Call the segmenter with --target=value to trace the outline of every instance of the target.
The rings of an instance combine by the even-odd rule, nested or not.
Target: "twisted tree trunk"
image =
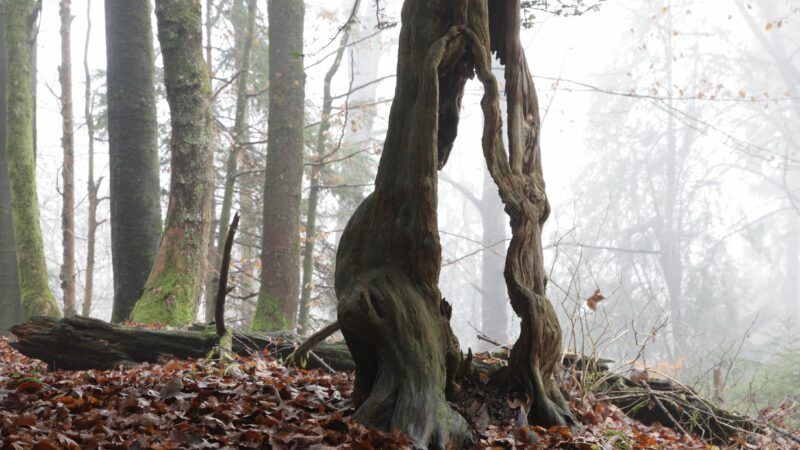
[[[572,418],[553,377],[561,349],[561,332],[553,307],[546,298],[541,243],[541,227],[550,212],[542,177],[537,96],[519,40],[519,0],[497,1],[477,0],[445,1],[407,0],[403,7],[396,89],[385,145],[373,193],[359,206],[343,233],[337,257],[336,282],[339,322],[357,367],[353,396],[356,419],[369,426],[402,430],[420,447],[464,446],[470,439],[465,420],[446,403],[446,395],[458,388],[452,383],[461,363],[458,345],[449,325],[450,307],[437,288],[441,257],[436,211],[437,169],[445,165],[456,136],[464,82],[475,73],[484,85],[483,109],[485,120],[483,147],[487,164],[511,219],[512,239],[507,256],[505,276],[513,309],[522,321],[520,337],[512,349],[508,368],[493,378],[523,390],[530,397],[529,421],[543,425],[564,424]],[[509,150],[504,149],[497,83],[491,71],[491,51],[495,51],[505,67]]]
[[[528,416],[530,422],[543,425],[563,425],[573,420],[567,404],[555,382],[554,375],[561,351],[561,329],[553,306],[545,296],[547,279],[544,270],[541,241],[542,227],[550,212],[542,171],[540,141],[540,120],[537,94],[519,38],[520,20],[520,0],[508,0],[504,2],[491,2],[490,10],[491,34],[491,47],[505,67],[507,109],[508,151],[504,148],[501,132],[497,85],[491,72],[488,58],[478,64],[478,78],[484,83],[485,93],[482,103],[485,121],[483,148],[486,161],[511,221],[512,237],[507,253],[504,273],[512,307],[521,321],[520,335],[510,353],[508,370],[498,376],[499,380],[512,381],[524,389],[531,402]]]

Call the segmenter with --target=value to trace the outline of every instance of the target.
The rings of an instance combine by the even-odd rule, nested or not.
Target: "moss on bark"
[[[203,287],[207,264],[207,252],[210,236],[213,185],[211,119],[211,94],[206,62],[203,57],[201,5],[197,0],[157,0],[156,7],[159,39],[163,55],[167,98],[170,108],[172,130],[171,143],[171,169],[170,196],[166,226],[156,261],[141,296],[132,313],[133,320],[148,323],[187,324],[194,320]]]
[[[271,323],[285,323],[293,326],[296,320],[299,296],[300,272],[298,263],[300,259],[299,224],[302,184],[304,148],[304,119],[305,77],[303,65],[303,44],[304,4],[303,0],[268,1],[268,11],[270,35],[269,56],[269,76],[270,80],[268,125],[269,129],[268,148],[263,200],[262,266],[259,302],[272,300],[279,308],[275,309],[268,305],[258,304],[252,325],[253,330],[261,330],[260,326]],[[264,314],[278,313],[280,317],[269,317]]]
[[[10,183],[5,149],[6,139],[6,96],[5,92],[7,67],[6,56],[5,39],[0,39],[0,334],[5,334],[10,327],[24,320],[21,302],[15,243],[10,190]],[[4,29],[5,25],[4,15],[0,13],[0,32]]]
[[[5,1],[5,33],[7,48],[8,69],[6,83],[7,125],[6,150],[11,188],[12,209],[23,309],[27,317],[38,316],[60,317],[60,312],[49,286],[39,219],[39,208],[37,195],[33,129],[34,107],[31,74],[30,33],[29,26],[35,3],[31,0]]]

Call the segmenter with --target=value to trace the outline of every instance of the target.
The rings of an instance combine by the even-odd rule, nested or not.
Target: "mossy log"
[[[169,358],[204,358],[217,344],[218,339],[214,326],[198,326],[188,330],[152,330],[113,324],[95,319],[77,316],[71,316],[60,320],[38,317],[12,328],[11,332],[16,339],[11,345],[26,356],[43,361],[54,369],[76,370],[95,369],[111,369],[122,365],[129,366],[146,362],[156,362]],[[233,333],[233,352],[245,356],[265,350],[280,359],[286,359],[294,351],[300,338],[288,332],[264,333],[237,333]],[[321,343],[313,349],[318,358],[310,358],[304,367],[312,369],[329,367],[341,371],[353,370],[354,364],[344,343]]]
[[[214,326],[196,326],[186,331],[145,329],[112,324],[86,317],[72,316],[60,320],[38,317],[12,328],[12,333],[16,339],[10,344],[24,355],[46,362],[51,368],[73,370],[96,369],[110,369],[123,365],[130,366],[138,363],[163,361],[168,358],[204,358],[217,344],[217,335]],[[594,388],[594,392],[614,404],[633,419],[646,424],[659,423],[667,427],[692,433],[718,444],[725,444],[739,432],[763,433],[765,427],[752,419],[720,408],[688,388],[662,379],[635,382],[626,377],[607,373],[606,362],[568,353],[562,362],[565,367],[588,367],[595,372],[603,372],[604,380]],[[284,331],[267,333],[233,333],[233,352],[245,356],[265,350],[282,360],[288,359],[299,343],[299,338],[293,333]],[[318,342],[313,347],[313,355],[305,360],[305,367],[311,369],[355,370],[355,366],[347,346],[343,343]],[[497,369],[505,366],[501,361],[508,357],[504,354],[496,354],[494,363],[478,357],[470,359],[471,375],[487,380]]]

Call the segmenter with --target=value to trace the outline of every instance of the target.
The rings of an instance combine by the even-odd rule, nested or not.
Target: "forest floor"
[[[329,373],[284,367],[268,354],[236,359],[237,370],[217,361],[169,361],[107,371],[51,371],[41,362],[24,357],[11,347],[7,338],[0,338],[0,448],[23,449],[171,449],[175,448],[372,449],[408,448],[408,443],[400,433],[386,433],[364,428],[353,421],[349,401],[353,380],[353,373]],[[472,421],[479,433],[476,448],[681,449],[717,449],[713,445],[659,425],[647,426],[629,419],[616,407],[599,399],[587,397],[571,401],[573,410],[581,424],[572,428],[521,426],[512,416],[502,425],[492,424],[484,404],[474,400],[455,406]],[[734,448],[786,448],[765,442],[756,442],[741,438]],[[522,405],[494,397],[493,402],[507,402],[511,412]],[[478,381],[466,386],[464,390],[481,389]]]

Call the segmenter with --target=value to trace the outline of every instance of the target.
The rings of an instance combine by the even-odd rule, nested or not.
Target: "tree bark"
[[[91,19],[91,0],[87,0],[87,24],[83,63],[85,80],[84,111],[88,141],[88,169],[87,192],[88,209],[87,220],[87,248],[84,289],[81,314],[88,317],[91,313],[93,290],[95,259],[96,234],[99,224],[97,220],[97,211],[99,203],[98,194],[101,180],[95,180],[94,159],[95,126],[93,114],[93,100],[92,81],[88,58],[92,24]]]
[[[508,369],[495,378],[496,381],[510,381],[522,388],[529,398],[528,419],[530,423],[547,426],[568,424],[574,421],[554,378],[556,367],[560,357],[562,340],[561,329],[553,306],[545,296],[547,280],[544,269],[541,239],[542,227],[550,212],[542,171],[540,140],[541,125],[536,90],[520,40],[520,0],[510,0],[503,3],[493,1],[490,5],[490,20],[491,48],[505,68],[505,91],[507,103],[507,119],[508,153],[503,143],[497,84],[491,71],[488,55],[482,57],[477,70],[478,77],[483,83],[485,92],[482,104],[485,122],[483,141],[484,155],[490,172],[497,185],[511,223],[512,237],[507,253],[504,275],[512,308],[521,321],[520,335],[511,350]]]
[[[151,4],[149,0],[105,0],[105,14],[107,61],[107,84],[110,186],[110,212],[114,290],[112,321],[117,322],[127,320],[144,286],[158,250],[162,229],[160,206],[160,191],[156,112],[154,60],[151,21]]]
[[[218,267],[225,243],[227,227],[230,219],[237,176],[238,166],[242,151],[249,139],[248,129],[249,125],[249,102],[248,87],[250,71],[250,59],[257,8],[257,0],[247,0],[247,8],[243,11],[241,2],[237,2],[232,13],[234,17],[233,24],[237,33],[235,46],[237,78],[236,89],[237,93],[232,145],[229,151],[227,160],[222,204],[220,210],[214,268]],[[215,296],[211,296],[207,305],[207,311],[215,311]]]
[[[211,224],[211,202],[213,194],[213,158],[211,124],[211,96],[207,66],[203,56],[201,4],[196,0],[156,0],[156,12],[159,39],[164,63],[165,84],[171,119],[171,165],[170,194],[166,226],[157,257],[141,297],[136,303],[132,315],[134,321],[148,323],[185,324],[194,321],[206,274],[209,231]]]
[[[331,65],[324,78],[323,85],[323,101],[315,151],[315,159],[311,164],[309,176],[310,185],[307,208],[305,244],[303,254],[302,288],[300,301],[299,322],[298,328],[303,335],[308,333],[308,322],[313,284],[313,275],[315,267],[315,247],[317,236],[317,227],[316,223],[322,172],[326,150],[326,144],[330,127],[330,117],[332,109],[331,81],[339,70],[350,35],[349,23],[344,25],[345,29],[342,33],[339,48]],[[360,0],[356,0],[356,9]]]
[[[23,354],[44,361],[52,368],[68,370],[112,369],[120,365],[129,365],[146,362],[158,362],[166,358],[204,358],[217,344],[216,327],[204,327],[188,331],[152,330],[117,325],[86,317],[71,316],[59,321],[47,318],[37,318],[12,328],[16,340],[12,345]],[[276,358],[287,359],[297,347],[297,337],[288,332],[266,333],[239,333],[233,332],[233,351],[245,357],[267,350]],[[344,343],[319,343],[313,350],[327,364],[337,370],[346,371],[354,369],[352,360]],[[320,362],[312,358],[307,361],[306,368],[313,369],[324,367]]]
[[[341,239],[337,257],[335,287],[339,301],[338,316],[346,341],[356,364],[356,376],[353,397],[356,419],[367,426],[401,430],[419,447],[463,447],[471,440],[467,422],[447,404],[445,394],[454,391],[453,379],[458,371],[461,358],[457,342],[449,325],[451,307],[441,296],[437,286],[441,263],[441,253],[436,214],[437,196],[437,170],[445,164],[455,139],[464,84],[472,72],[474,57],[470,48],[488,43],[488,21],[487,2],[479,0],[459,2],[408,0],[403,5],[395,96],[390,113],[388,130],[373,192],[360,205],[346,227]]]
[[[71,24],[73,19],[71,11],[71,0],[61,0],[59,10],[60,19],[61,55],[61,64],[59,68],[60,96],[62,123],[62,146],[63,154],[62,177],[63,182],[62,191],[62,236],[63,258],[59,277],[63,294],[63,306],[65,315],[73,315],[76,310],[76,294],[75,227],[74,126],[72,84],[71,39]]]
[[[5,334],[10,327],[24,320],[21,302],[19,279],[19,274],[17,266],[15,236],[13,221],[8,164],[6,156],[6,119],[7,115],[6,100],[6,79],[7,67],[5,38],[0,40],[0,335]],[[0,30],[5,30],[5,14],[0,10]]]
[[[37,195],[33,131],[34,109],[31,75],[31,48],[29,44],[31,33],[30,25],[36,10],[36,2],[28,0],[6,3],[5,28],[7,59],[6,96],[7,106],[6,129],[6,153],[8,164],[13,219],[16,242],[16,251],[23,309],[27,317],[40,316],[60,317],[60,312],[49,286],[39,216],[38,196]]]
[[[251,326],[253,330],[269,330],[293,328],[296,321],[299,296],[300,275],[299,270],[299,220],[303,171],[304,141],[304,114],[305,80],[303,61],[304,0],[269,0],[268,5],[268,15],[270,34],[269,57],[269,69],[270,87],[269,93],[268,146],[263,201],[262,264],[260,290],[255,314]]]

